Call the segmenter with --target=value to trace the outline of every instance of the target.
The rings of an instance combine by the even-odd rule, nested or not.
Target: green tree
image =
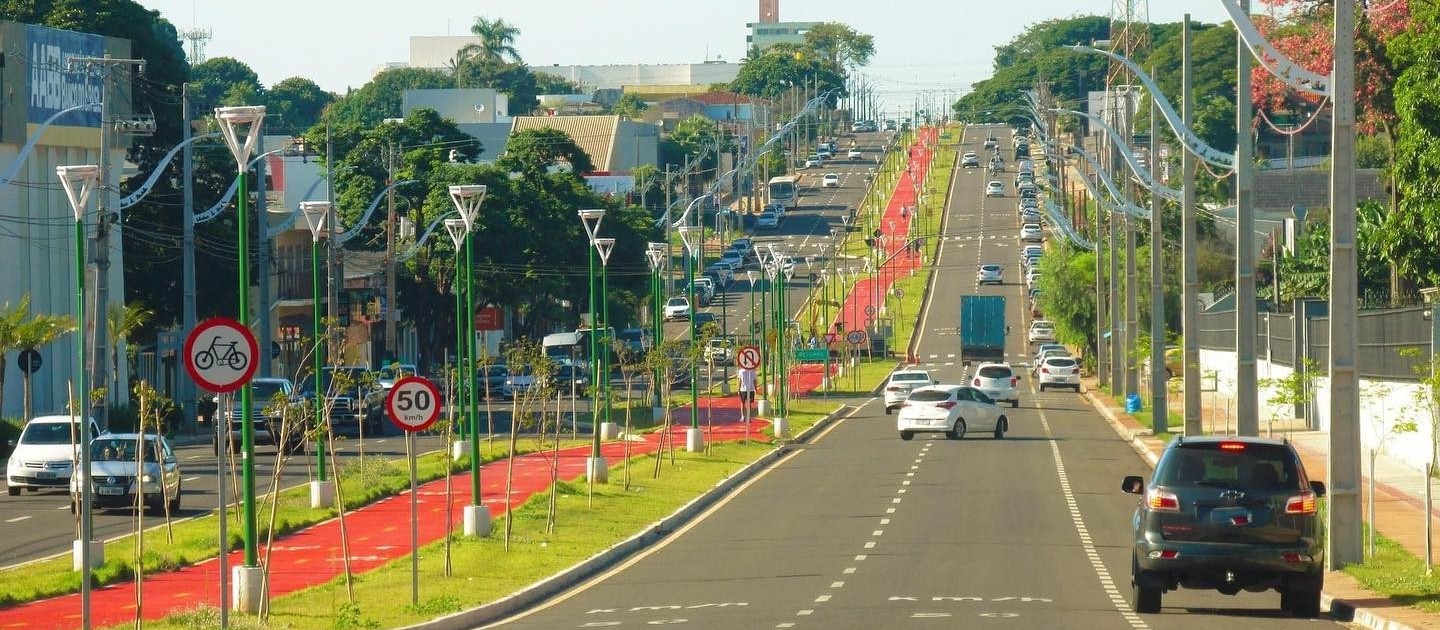
[[[3,408],[3,396],[6,368],[10,362],[8,356],[11,352],[28,349],[37,349],[55,341],[65,334],[75,330],[75,323],[70,317],[42,314],[33,316],[30,312],[30,299],[28,294],[20,299],[19,303],[12,307],[8,302],[0,306],[0,408]],[[27,396],[30,388],[26,387]]]
[[[1096,346],[1095,331],[1096,322],[1095,301],[1095,253],[1077,249],[1065,243],[1051,249],[1041,260],[1040,293],[1039,304],[1047,319],[1055,322],[1057,339],[1062,343],[1083,348],[1086,356],[1091,356]]]
[[[543,94],[536,74],[523,64],[481,57],[475,57],[463,61],[458,68],[459,81],[465,85],[492,87],[506,94],[509,100],[510,115],[528,115],[537,107],[537,95]]]
[[[828,61],[831,66],[839,68],[853,68],[865,66],[874,54],[874,36],[861,33],[846,24],[835,22],[826,22],[813,26],[805,35],[805,45]]]
[[[744,64],[737,76],[729,85],[732,92],[774,100],[792,88],[813,87],[821,94],[836,88],[844,97],[845,77],[842,68],[830,64],[824,59],[807,50],[797,47],[778,45],[767,50],[763,55]]]
[[[596,170],[590,156],[564,131],[551,128],[525,130],[512,135],[507,144],[505,153],[497,162],[497,166],[510,172],[517,172],[529,177],[538,177],[545,174],[549,168],[564,166],[571,172],[578,175],[592,172]]]
[[[702,169],[714,168],[716,159],[715,148],[719,130],[714,121],[697,114],[679,122],[671,133],[663,142],[662,150],[664,163],[680,166],[688,156],[691,160],[700,159]]]
[[[642,113],[648,108],[648,104],[633,93],[626,93],[619,98],[615,105],[611,107],[610,113],[626,119],[632,120],[639,119]]]
[[[111,303],[106,307],[107,337],[111,350],[111,364],[109,392],[121,392],[130,388],[120,389],[119,376],[120,372],[118,367],[122,341],[128,346],[138,332],[148,324],[154,313],[140,303],[133,302],[124,304]]]
[[[454,80],[442,71],[417,68],[393,68],[379,72],[365,85],[346,94],[338,99],[328,108],[332,125],[353,124],[365,126],[375,126],[387,118],[397,118],[402,116],[402,102],[403,92],[408,89],[441,89],[454,87]],[[314,138],[324,137],[323,130],[312,130],[307,136]]]
[[[584,92],[583,87],[574,82],[559,76],[542,72],[532,72],[535,83],[535,88],[538,94],[579,94]]]
[[[233,57],[214,57],[192,67],[189,78],[193,110],[200,116],[212,115],[215,107],[244,104],[246,94],[259,94],[262,89],[258,76],[248,65]],[[259,104],[253,101],[247,104]]]
[[[469,52],[475,57],[485,61],[494,61],[518,64],[522,63],[521,57],[514,44],[520,32],[518,28],[501,18],[491,20],[478,15],[469,32],[481,40],[478,44],[471,44],[461,50]]]
[[[1397,116],[1395,131],[1395,162],[1391,173],[1400,198],[1398,208],[1389,216],[1382,245],[1386,257],[1394,263],[1399,274],[1420,286],[1440,286],[1440,250],[1433,245],[1440,241],[1440,115],[1440,68],[1433,62],[1440,54],[1440,31],[1434,28],[1413,28],[1395,37],[1389,45],[1389,55],[1400,70],[1392,90]],[[1413,23],[1433,25],[1440,19],[1440,6],[1426,3],[1411,3],[1409,7]]]
[[[319,87],[314,81],[301,77],[291,77],[274,84],[265,94],[264,101],[267,107],[267,115],[265,121],[265,132],[276,134],[299,135],[320,122],[325,108],[335,100],[335,96]]]

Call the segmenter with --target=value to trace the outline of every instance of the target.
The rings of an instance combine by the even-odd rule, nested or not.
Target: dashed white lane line
[[[21,516],[5,520],[6,523],[15,523],[23,521],[31,518],[31,515],[24,515],[26,516]]]
[[[1133,630],[1149,630],[1148,626],[1130,607],[1115,584],[1093,543],[1077,503],[1076,497],[1071,487],[1058,444],[1053,435],[1042,404],[1037,404],[1041,423],[1050,445],[1064,499],[1088,560],[1096,574],[1098,580],[1113,606],[1130,625]]]
[[[826,595],[821,595],[815,598],[815,603],[822,603],[827,602],[833,597],[827,593]]]
[[[834,581],[829,587],[833,589],[843,588],[846,582],[843,581]]]

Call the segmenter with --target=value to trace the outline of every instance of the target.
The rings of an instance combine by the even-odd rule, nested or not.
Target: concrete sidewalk
[[[1422,558],[1424,554],[1424,474],[1383,454],[1377,457],[1375,469],[1375,523],[1378,532],[1402,545],[1406,550]],[[1389,630],[1440,630],[1440,614],[1427,613],[1363,588],[1353,577],[1336,570],[1326,575],[1324,600],[1337,618],[1353,621],[1365,627]],[[1152,467],[1171,438],[1154,436],[1150,427],[1143,426],[1124,411],[1123,407],[1102,393],[1092,378],[1085,381],[1085,397]],[[1310,479],[1326,481],[1329,433],[1309,430],[1297,430],[1275,425],[1274,438],[1287,437],[1300,455]],[[1209,434],[1223,435],[1234,429],[1220,413],[1205,413],[1204,424]],[[1365,492],[1362,498],[1368,501],[1369,473],[1368,457],[1363,468]],[[1437,516],[1432,508],[1429,515],[1433,519]]]

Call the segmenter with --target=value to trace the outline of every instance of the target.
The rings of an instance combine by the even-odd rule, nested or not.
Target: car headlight
[[[147,483],[147,484],[155,482],[154,475],[146,474],[141,477],[143,483]]]

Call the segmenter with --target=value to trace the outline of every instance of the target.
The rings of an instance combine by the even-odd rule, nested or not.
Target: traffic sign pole
[[[410,376],[396,380],[385,400],[385,409],[392,423],[404,431],[410,479],[410,504],[412,591],[412,605],[418,605],[418,570],[419,564],[418,547],[418,481],[414,434],[429,428],[440,416],[442,400],[438,387],[428,380],[420,377]]]

